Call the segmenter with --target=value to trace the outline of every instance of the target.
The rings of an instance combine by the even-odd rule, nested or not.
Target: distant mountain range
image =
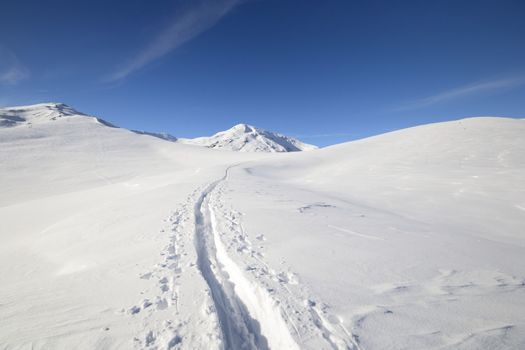
[[[305,151],[317,149],[317,146],[304,143],[297,139],[277,133],[265,130],[246,124],[239,124],[227,130],[219,132],[212,136],[208,137],[201,137],[192,139],[186,138],[178,138],[167,133],[159,133],[135,130],[129,130],[138,134],[152,136],[168,141],[200,146],[209,148],[243,152],[290,152]],[[91,116],[77,111],[68,105],[61,103],[44,103],[26,106],[10,107],[0,109],[0,127],[12,127],[24,124],[29,125],[36,123],[50,122],[65,117],[83,117],[94,118],[97,122],[110,127],[116,127],[116,126],[102,119]]]

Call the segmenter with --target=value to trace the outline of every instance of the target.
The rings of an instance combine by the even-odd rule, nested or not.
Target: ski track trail
[[[141,294],[150,295],[122,312],[131,317],[142,317],[142,326],[133,341],[137,349],[280,349],[341,349],[360,350],[357,337],[350,333],[340,319],[329,313],[329,306],[315,301],[309,294],[307,288],[300,283],[297,275],[286,268],[284,258],[278,271],[274,270],[265,262],[262,246],[254,246],[244,230],[240,218],[243,214],[225,205],[223,198],[230,171],[236,164],[227,168],[223,177],[189,195],[184,205],[166,219],[166,227],[160,231],[169,235],[169,243],[161,253],[162,260],[150,270],[140,275],[140,279],[157,279],[156,290],[146,290]],[[266,239],[262,233],[253,238],[259,241]]]

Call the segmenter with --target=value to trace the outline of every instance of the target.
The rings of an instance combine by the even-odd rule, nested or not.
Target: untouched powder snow
[[[225,191],[232,207],[242,211],[243,231],[257,244],[267,263],[273,266],[280,264],[284,283],[292,294],[319,306],[334,330],[350,332],[361,349],[519,349],[525,347],[525,235],[525,120],[486,117],[421,126],[327,148],[319,151],[254,162],[233,169]],[[247,264],[251,264],[249,257],[239,257]]]
[[[0,348],[11,349],[435,349],[525,349],[525,200],[525,121],[505,118],[477,118],[420,126],[310,152],[280,154],[249,152],[222,152],[134,133],[78,112],[60,103],[0,109]]]
[[[296,139],[279,134],[264,130],[245,124],[238,124],[228,130],[220,132],[210,137],[203,137],[192,139],[178,139],[183,143],[204,146],[210,148],[244,152],[267,152],[271,153],[278,152],[293,152],[317,149],[317,147],[312,145],[306,144]]]

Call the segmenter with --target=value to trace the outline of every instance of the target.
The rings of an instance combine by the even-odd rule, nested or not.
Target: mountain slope
[[[516,349],[525,347],[525,259],[525,120],[506,118],[480,117],[414,127],[322,149],[318,151],[284,155],[246,164],[234,169],[224,190],[232,206],[243,210],[243,231],[265,236],[265,260],[276,263],[285,256],[287,272],[311,288],[312,301],[317,294],[341,320],[341,327],[351,331],[362,349]]]
[[[133,132],[140,135],[147,135],[159,138],[160,139],[167,140],[165,141],[175,142],[178,140],[177,137],[174,136],[168,133],[158,133],[145,131],[135,130],[130,130]]]
[[[525,182],[525,121],[503,118],[475,118],[416,127],[310,152],[287,153],[221,152],[110,127],[92,117],[70,111],[57,104],[2,109],[4,124],[0,131],[0,348],[69,349],[212,349],[235,348],[260,349],[522,349],[525,345],[525,237]]]
[[[72,117],[78,120],[78,117],[87,118],[109,127],[116,127],[110,123],[99,118],[82,113],[63,103],[42,103],[32,105],[0,108],[0,127],[12,127],[22,125],[29,125],[56,121],[60,119],[64,120],[68,120]]]
[[[84,115],[60,104],[43,104],[32,106],[5,108],[0,111],[3,121],[11,121],[0,130],[0,348],[69,349],[127,349],[151,347],[154,339],[159,348],[182,337],[187,347],[218,350],[221,336],[215,313],[194,312],[212,303],[206,283],[192,264],[196,259],[192,238],[193,226],[187,218],[179,218],[178,237],[181,243],[175,243],[175,221],[178,211],[190,215],[188,201],[209,183],[222,176],[225,168],[231,164],[257,158],[257,154],[217,152],[200,147],[189,146],[135,133],[125,129],[108,127],[95,118]],[[174,255],[175,246],[181,259],[164,261],[168,254]],[[168,326],[173,319],[186,325],[181,329]],[[175,278],[175,261],[180,267],[180,276]],[[187,248],[187,253],[178,248],[183,242]],[[171,253],[163,252],[169,245]]]
[[[289,152],[306,151],[316,149],[317,146],[306,144],[294,138],[289,137],[276,133],[257,128],[246,124],[239,124],[225,131],[219,132],[212,136],[208,137],[201,137],[193,139],[179,139],[180,142],[188,144],[198,145],[210,148],[244,152],[267,152],[271,153],[280,152]]]
[[[43,104],[38,104],[26,106],[18,106],[14,107],[0,108],[0,127],[9,127],[23,125],[29,125],[35,123],[40,123],[53,121],[59,118],[65,118],[73,116],[87,116],[62,103],[41,103]]]

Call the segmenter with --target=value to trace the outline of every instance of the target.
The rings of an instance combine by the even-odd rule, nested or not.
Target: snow
[[[0,109],[0,296],[0,348],[71,349],[220,349],[224,348],[297,349],[517,349],[525,347],[525,242],[523,234],[525,226],[525,120],[484,117],[421,126],[309,152],[275,153],[217,151],[116,128],[59,103]]]
[[[164,140],[173,142],[177,141],[177,138],[174,136],[168,133],[163,132],[161,133],[149,132],[145,131],[133,130],[132,131],[140,135],[147,135],[159,138]]]
[[[254,237],[263,233],[266,240],[261,244],[267,263],[298,276],[299,284],[309,291],[305,298],[326,304],[327,319],[340,320],[345,329],[350,330],[362,349],[481,348],[522,349],[525,343],[525,326],[522,318],[525,293],[524,227],[525,215],[515,206],[523,202],[525,187],[525,121],[501,118],[472,118],[458,121],[417,127],[307,153],[250,163],[232,171],[226,201],[243,212],[244,229]],[[301,295],[295,285],[292,294]]]
[[[192,139],[178,139],[183,143],[204,146],[210,148],[244,152],[289,152],[306,151],[318,148],[315,146],[304,143],[294,138],[289,137],[276,133],[260,129],[250,125],[244,124],[238,124],[228,130],[220,132],[210,137],[203,137]]]

